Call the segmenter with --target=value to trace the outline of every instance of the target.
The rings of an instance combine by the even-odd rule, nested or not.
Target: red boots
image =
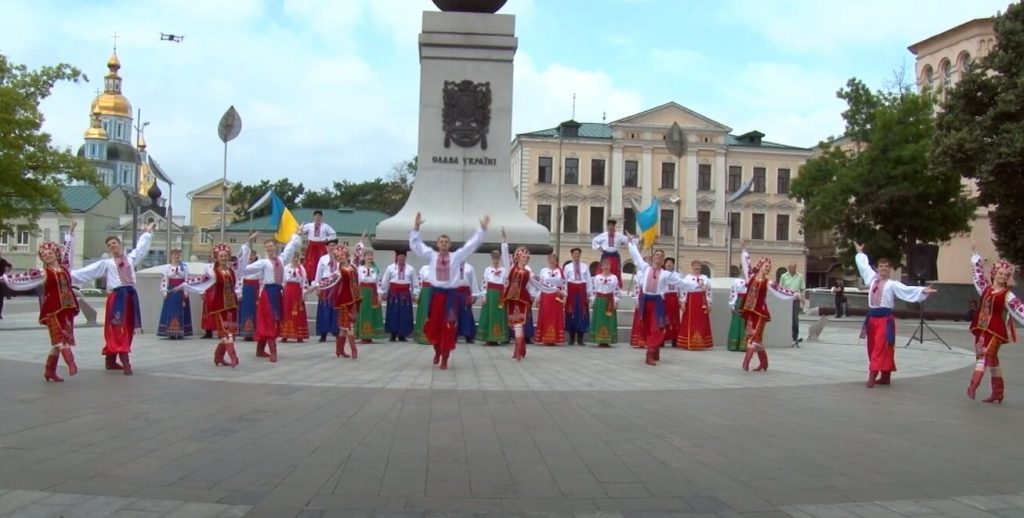
[[[257,345],[256,358],[268,358],[271,356],[266,352],[267,340],[258,340]]]
[[[52,381],[57,382],[63,382],[64,380],[57,375],[56,371],[58,359],[58,354],[47,355],[44,373],[44,379],[48,382]]]
[[[130,361],[129,353],[118,353],[123,367],[123,373],[126,375],[133,375],[132,367]]]
[[[344,348],[345,341],[347,340],[347,335],[340,335],[336,337],[336,348],[335,352],[337,357],[351,358],[345,351]]]
[[[769,365],[767,352],[760,348],[757,352],[759,363],[758,367],[753,370],[755,371],[767,371]]]
[[[880,371],[879,378],[877,382],[878,385],[891,385],[891,377],[892,371]]]
[[[447,370],[450,351],[445,351],[441,353],[440,369],[443,370]]]
[[[105,356],[105,370],[123,370],[123,366],[117,363],[117,353],[106,353]]]
[[[61,355],[68,367],[68,372],[69,376],[73,376],[77,374],[77,367],[73,353],[72,349],[68,346],[61,349]]]
[[[514,348],[513,359],[520,361],[525,358],[526,354],[526,345],[524,336],[516,336]]]
[[[236,351],[234,341],[230,341],[224,344],[227,353],[231,361],[229,366],[233,368],[239,365],[239,359]]]
[[[984,370],[975,370],[972,375],[969,385],[967,389],[967,395],[970,399],[974,400],[976,396],[976,391],[980,384],[983,378],[984,374]]]
[[[1002,403],[1004,396],[1004,379],[1000,376],[994,376],[991,378],[992,392],[991,396],[983,401],[987,403]]]
[[[437,366],[440,362],[441,354],[439,346],[435,345],[434,346],[434,351],[433,364]]]
[[[867,388],[871,388],[875,386],[877,379],[878,375],[878,371],[869,371],[869,377],[865,385]]]
[[[215,366],[227,366],[229,365],[224,359],[226,351],[226,346],[224,342],[219,342],[215,348],[214,357],[214,362]]]
[[[752,358],[755,353],[755,349],[748,344],[743,361],[742,365],[743,371],[749,371],[750,362]]]
[[[660,345],[647,346],[646,358],[645,365],[653,366],[657,366],[657,363],[660,359]]]
[[[270,352],[269,357],[269,361],[272,363],[276,363],[278,358],[277,357],[277,347],[276,340],[270,339],[269,341],[268,339]]]
[[[358,350],[356,344],[356,340],[354,335],[349,335],[350,342],[350,346],[352,353],[351,357],[354,360],[358,358]]]

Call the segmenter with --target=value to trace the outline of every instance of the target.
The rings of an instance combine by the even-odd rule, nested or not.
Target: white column
[[[653,148],[645,146],[642,151],[642,157],[640,165],[639,178],[642,194],[642,199],[640,203],[641,209],[646,207],[649,202],[653,197],[654,183],[655,174],[652,163],[653,159]]]
[[[685,203],[684,211],[685,217],[689,220],[695,220],[697,216],[696,194],[697,188],[697,169],[698,169],[696,152],[690,149],[685,156],[686,178]]]
[[[726,195],[727,177],[728,173],[726,165],[726,157],[724,151],[719,151],[716,155],[713,172],[715,195],[715,205],[712,214],[712,220],[724,223],[727,217],[725,203]]]
[[[611,213],[605,217],[619,220],[620,224],[624,216],[623,201],[624,165],[622,145],[616,144],[612,146],[610,169],[610,176],[608,180],[611,186]]]

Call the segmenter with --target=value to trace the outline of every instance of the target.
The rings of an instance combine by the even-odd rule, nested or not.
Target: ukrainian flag
[[[299,228],[299,224],[280,198],[275,193],[271,193],[271,223],[272,227],[276,228],[275,239],[281,243],[288,243]]]
[[[650,248],[654,243],[657,233],[659,218],[659,204],[657,198],[653,198],[651,204],[645,209],[636,215],[636,221],[640,229],[640,234],[643,239],[641,248]]]

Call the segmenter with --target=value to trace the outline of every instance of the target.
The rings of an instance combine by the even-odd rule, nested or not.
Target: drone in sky
[[[160,36],[161,41],[166,41],[180,43],[182,42],[185,36],[183,35],[177,35],[173,34],[161,33]]]

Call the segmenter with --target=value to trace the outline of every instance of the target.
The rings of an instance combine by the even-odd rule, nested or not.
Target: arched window
[[[958,59],[958,65],[959,69],[962,73],[966,73],[970,71],[973,65],[973,59],[969,52],[965,52],[967,51],[961,53]]]
[[[709,279],[712,275],[712,272],[710,266],[706,263],[701,265],[700,273],[709,277]]]
[[[599,273],[600,265],[598,261],[594,261],[589,264],[589,270],[590,274],[592,277],[598,274]]]
[[[781,278],[782,275],[787,272],[787,268],[783,267],[781,267],[777,269],[775,277],[776,277],[776,282],[780,282]]]
[[[944,91],[951,87],[952,83],[952,75],[953,69],[952,65],[950,61],[946,60],[941,64],[940,68],[942,72],[942,85]]]
[[[214,206],[211,210],[212,213],[218,213],[222,212],[222,207],[219,203],[218,205]]]
[[[622,267],[622,273],[634,274],[636,270],[634,263],[630,262],[626,262]]]
[[[935,80],[933,68],[930,65],[925,67],[923,73],[925,80],[925,82],[928,88],[932,88],[934,85],[934,80]]]
[[[741,276],[741,272],[740,268],[736,265],[732,265],[731,267],[730,265],[730,277],[737,278]]]

